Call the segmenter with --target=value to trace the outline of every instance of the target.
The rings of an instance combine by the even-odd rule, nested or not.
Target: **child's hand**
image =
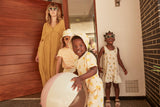
[[[75,77],[71,79],[71,81],[75,81],[74,82],[72,86],[72,87],[74,91],[77,86],[77,91],[80,91],[82,87],[82,81],[80,77]]]
[[[125,75],[129,74],[128,73],[127,70],[124,70]]]

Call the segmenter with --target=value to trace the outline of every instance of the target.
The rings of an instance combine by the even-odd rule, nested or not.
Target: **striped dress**
[[[62,67],[64,68],[63,72],[74,72],[76,68],[76,65],[78,57],[73,51],[71,48],[67,48],[65,47],[63,48],[58,51],[58,55],[56,56],[60,56],[62,59]]]

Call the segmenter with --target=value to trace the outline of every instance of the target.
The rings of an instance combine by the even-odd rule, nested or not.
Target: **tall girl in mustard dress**
[[[42,34],[38,49],[37,55],[35,59],[39,64],[39,70],[41,77],[43,87],[47,81],[53,76],[56,74],[56,60],[55,58],[58,51],[58,49],[60,49],[61,44],[60,40],[62,36],[62,34],[65,29],[64,21],[61,16],[61,11],[57,4],[51,3],[47,6],[46,13],[46,22],[43,27]]]

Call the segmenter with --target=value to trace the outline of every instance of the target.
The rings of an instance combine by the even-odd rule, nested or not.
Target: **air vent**
[[[126,87],[126,93],[138,93],[139,92],[138,81],[139,80],[127,80],[125,81]]]

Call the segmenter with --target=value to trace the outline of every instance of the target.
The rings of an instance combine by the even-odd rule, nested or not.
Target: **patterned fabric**
[[[70,72],[74,72],[76,67],[77,59],[78,61],[78,56],[74,53],[72,49],[68,48],[63,48],[58,51],[58,55],[56,56],[60,56],[62,59],[62,67],[65,69],[64,72],[68,72],[66,71]],[[69,70],[72,69],[74,70]]]
[[[66,36],[71,36],[71,38],[74,34],[71,29],[68,29],[63,32],[63,37]]]
[[[71,39],[74,35],[73,31],[70,29],[68,29],[64,31],[63,34],[63,35],[61,39],[62,44],[64,45],[62,41],[62,39],[63,37],[68,36],[70,36],[70,41]],[[68,44],[69,48],[72,48],[71,40]],[[62,45],[62,47],[63,47],[63,46]]]
[[[101,79],[99,78],[98,71],[95,75],[85,80],[86,85],[88,92],[88,94],[87,107],[103,107],[103,100],[104,96],[103,91],[103,83]],[[88,52],[86,52],[78,61],[77,68],[79,76],[80,75],[84,74],[92,67],[97,66],[97,65],[96,61],[97,62],[95,57],[92,53]]]
[[[65,29],[64,20],[62,20],[53,28],[50,24],[46,23],[44,24],[42,33],[41,40],[39,44],[38,50],[39,62],[39,71],[40,73],[43,86],[45,85],[45,84],[48,80],[49,79],[56,74],[56,62],[55,58],[57,54],[59,49],[60,49],[61,44],[60,40],[62,36],[63,32]]]
[[[106,83],[112,82],[115,83],[121,83],[121,79],[119,73],[119,67],[117,57],[117,50],[116,46],[114,50],[109,50],[105,45],[104,48],[104,53],[103,58],[104,56],[103,61],[103,70],[104,68],[102,80]]]
[[[84,33],[79,33],[81,34],[75,34],[78,36],[82,39],[85,44],[85,45],[88,50],[89,44],[89,40],[88,36]]]

